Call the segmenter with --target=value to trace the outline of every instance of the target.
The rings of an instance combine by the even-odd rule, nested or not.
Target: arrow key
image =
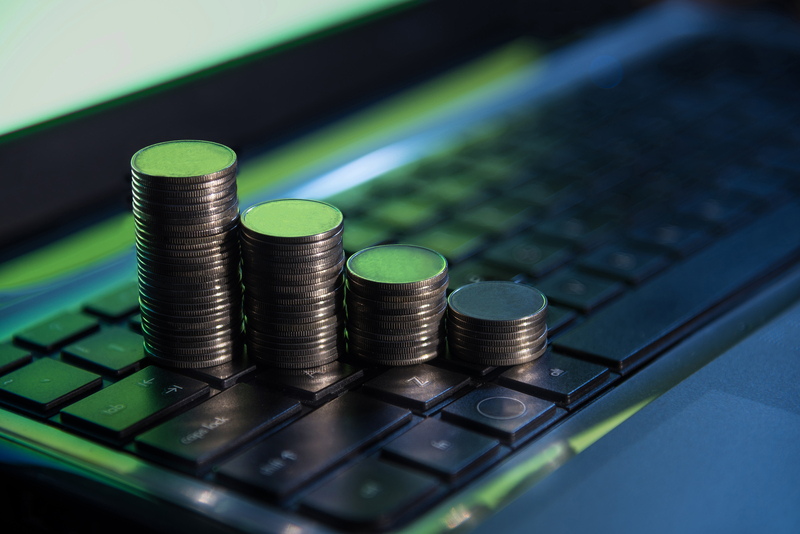
[[[468,384],[469,380],[467,376],[451,371],[424,364],[393,368],[365,384],[364,390],[389,402],[420,412],[425,411],[448,398],[458,390]]]

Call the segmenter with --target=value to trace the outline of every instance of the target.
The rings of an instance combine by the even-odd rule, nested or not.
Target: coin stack
[[[145,352],[161,364],[177,368],[197,368],[213,366],[228,362],[243,351],[243,325],[238,234],[239,215],[236,180],[237,162],[236,154],[226,146],[204,141],[172,141],[149,146],[136,153],[132,159],[132,187],[140,303]]]
[[[540,291],[533,287],[511,282],[487,281],[467,285],[455,290],[448,299],[447,334],[450,354],[466,361],[485,365],[500,366],[516,365],[534,360],[545,352],[547,343],[547,328],[546,323],[547,299]]]
[[[343,216],[338,209],[324,202],[299,199],[279,199],[255,205],[243,212],[240,234],[248,353],[267,366],[288,369],[307,369],[335,361],[344,351],[344,281],[343,272],[345,257],[342,244]]]
[[[350,354],[381,365],[398,366],[421,363],[437,357],[445,348],[444,319],[447,304],[446,291],[449,279],[446,259],[435,251],[418,246],[398,244],[372,247],[355,253],[347,262],[347,329],[348,349]]]

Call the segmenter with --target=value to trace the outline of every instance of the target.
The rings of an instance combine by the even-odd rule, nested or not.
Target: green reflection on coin
[[[165,142],[149,146],[137,152],[133,157],[131,163],[133,170],[146,175],[166,177],[189,177],[202,176],[219,172],[233,165],[236,161],[236,155],[234,151],[227,147],[213,142],[192,140]]]
[[[318,201],[299,199],[282,199],[265,202],[248,208],[243,215],[242,222],[247,228],[262,235],[287,238],[308,236],[312,236],[332,231],[343,223],[343,215],[339,210],[330,204]]]
[[[445,258],[435,251],[422,247],[401,244],[379,246],[365,249],[353,255],[348,261],[348,270],[359,278],[381,283],[396,283],[401,284],[419,282],[433,278],[445,271],[447,266]]]

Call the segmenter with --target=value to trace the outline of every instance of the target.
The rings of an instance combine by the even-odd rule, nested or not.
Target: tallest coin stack
[[[149,146],[136,153],[132,159],[132,188],[140,301],[145,352],[152,358],[165,365],[178,368],[196,368],[213,366],[228,362],[243,351],[242,293],[239,267],[240,255],[238,240],[239,213],[236,181],[237,155],[226,146],[204,141],[173,141]]]

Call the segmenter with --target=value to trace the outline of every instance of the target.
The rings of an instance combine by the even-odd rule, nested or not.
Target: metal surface
[[[294,369],[316,367],[332,362],[343,352],[344,315],[343,311],[344,257],[342,246],[343,215],[335,206],[319,201],[295,199],[280,199],[257,204],[244,211],[240,233],[242,244],[242,274],[245,291],[245,310],[249,354],[264,364],[272,367]]]
[[[228,362],[242,353],[242,300],[239,270],[240,256],[235,241],[239,217],[236,181],[237,159],[233,150],[216,143],[201,141],[171,141],[150,146],[138,151],[131,160],[134,226],[136,231],[137,265],[145,352],[161,364],[181,368],[201,368]],[[159,190],[170,191],[166,197]]]

